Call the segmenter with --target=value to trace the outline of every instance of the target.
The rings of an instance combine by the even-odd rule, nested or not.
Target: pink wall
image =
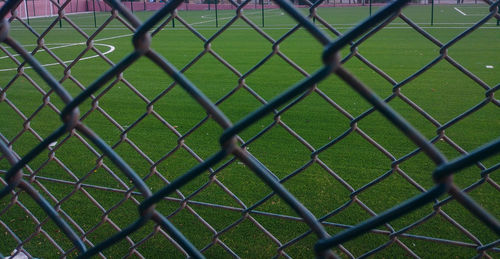
[[[133,9],[135,11],[145,11],[143,10],[151,11],[158,10],[162,8],[165,4],[160,2],[122,2],[123,5],[129,9]],[[208,10],[208,4],[189,4],[183,3],[179,6],[178,10]],[[112,9],[102,0],[95,0],[95,11],[109,11]],[[233,9],[237,9],[233,6],[228,4],[219,4],[218,9],[224,10]],[[93,5],[92,0],[86,0],[89,1],[89,6],[88,10],[93,12]],[[212,10],[215,6],[211,3],[210,7]]]
[[[158,10],[162,8],[166,3],[154,2],[146,2],[146,4],[143,2],[122,2],[123,5],[129,9],[133,9],[135,11],[145,11],[143,10],[151,11]],[[191,3],[187,4],[183,3],[179,6],[178,10],[209,10],[209,4],[195,4]],[[95,0],[95,7],[96,11],[109,11],[112,9],[102,0]],[[218,4],[217,7],[220,10],[234,10],[237,8],[233,5],[229,4]],[[253,3],[251,3],[247,5],[246,4],[245,9],[260,9],[262,5],[256,5]],[[270,4],[263,7],[269,9],[274,9],[279,8],[276,4]],[[92,0],[88,0],[89,2],[89,11],[93,11]],[[214,4],[210,4],[210,9],[215,9]]]
[[[24,1],[18,6],[17,11],[17,15],[22,18],[26,18],[26,14],[30,17],[42,16],[57,15],[58,7],[54,5],[49,1],[45,0],[35,0],[33,1]],[[66,2],[61,0],[60,3],[61,8],[64,4],[64,12],[67,13],[85,12],[88,11],[86,0],[73,0]],[[4,3],[5,2],[0,2],[0,8]],[[7,16],[10,17],[10,15]]]
[[[19,6],[17,10],[17,15],[22,18],[26,18],[26,13],[29,17],[42,16],[57,15],[58,8],[48,0],[30,0],[28,1],[23,1]],[[94,11],[94,4],[96,12],[107,12],[111,11],[111,7],[102,0],[59,0],[61,6],[64,5],[64,12],[66,13],[89,12]],[[124,6],[135,11],[152,11],[161,9],[166,3],[154,2],[122,2]],[[177,10],[208,10],[208,4],[202,4],[182,3]],[[230,4],[218,4],[217,7],[220,10],[233,10],[237,8]],[[261,4],[250,3],[245,6],[245,9],[261,9]],[[279,8],[276,4],[267,4],[263,6],[266,9],[272,9]],[[210,10],[215,8],[214,4],[210,4]],[[0,2],[0,8],[4,3],[5,2]],[[337,4],[337,6],[342,6],[341,4]]]

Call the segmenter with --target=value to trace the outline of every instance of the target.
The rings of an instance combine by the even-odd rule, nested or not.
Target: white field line
[[[49,48],[50,49],[56,49],[74,46],[77,45],[83,45],[87,42],[81,42],[79,43],[59,43],[45,44],[48,45],[58,45],[60,46]],[[109,37],[94,40],[94,42],[98,42],[120,38],[128,37],[133,35],[133,33],[128,33],[130,34],[126,34]],[[103,55],[107,55],[115,50],[115,46],[111,45],[99,43],[95,43],[95,45],[104,46],[109,47],[108,51],[104,52]],[[19,68],[8,68],[4,69],[0,69],[0,72],[11,71],[17,70]],[[196,23],[193,23],[193,25],[207,23],[215,21],[215,19],[209,20]],[[98,57],[100,55],[94,55],[88,57],[82,58],[79,60],[85,60]],[[247,16],[261,13],[259,10],[254,12],[244,14]],[[231,19],[236,16],[232,15],[233,16],[219,18],[219,20],[224,20]],[[57,65],[60,63],[51,63],[49,64],[43,64],[44,67]],[[0,60],[3,59],[9,58],[9,56],[0,56]],[[69,60],[67,61],[63,61],[63,63],[70,63],[75,60]],[[14,54],[13,57],[19,56],[19,54]],[[23,68],[33,68],[28,66],[27,66]],[[27,46],[36,46],[34,45],[24,45]],[[43,48],[40,52],[44,51]],[[278,16],[276,15],[270,15],[273,16]],[[280,15],[282,14],[277,14]]]
[[[456,26],[446,26],[442,27],[434,26],[419,26],[423,29],[467,29],[470,27]],[[95,39],[94,42],[105,41],[120,38],[128,37],[133,35],[133,33],[126,34],[103,38],[99,39]],[[266,27],[265,30],[288,30],[296,26],[291,24],[287,25],[283,24],[282,27]],[[349,25],[357,25],[355,24],[331,24],[337,29],[350,29]],[[53,49],[85,44],[87,43],[80,43],[58,44],[51,44],[54,45],[64,45],[49,49]],[[114,51],[115,47],[111,45],[105,44],[101,44],[97,43],[94,45],[99,45],[108,47],[110,49],[106,52],[102,54],[106,55]],[[435,25],[462,25],[473,24],[475,23],[435,23]],[[402,27],[396,26],[388,26],[383,29],[414,29],[407,26]],[[254,28],[232,27],[228,30],[252,30]],[[195,23],[192,23],[192,25],[208,23],[216,20],[203,21]],[[105,28],[108,30],[129,30],[126,28]],[[0,69],[0,72],[16,70],[18,68],[10,68],[8,69]],[[483,27],[478,28],[481,29],[500,29],[500,27]],[[83,58],[80,60],[84,60],[98,57],[98,55],[94,55],[92,56]],[[197,30],[213,30],[217,28],[197,28]],[[233,16],[219,18],[219,20],[226,20],[235,17]],[[246,13],[246,16],[260,13],[259,11],[255,11],[257,12]],[[167,30],[182,30],[186,28],[170,28]],[[44,64],[43,66],[50,66],[57,65],[58,63]],[[456,10],[464,15],[467,15],[461,11],[455,7]],[[406,23],[396,23],[393,25],[403,25]],[[62,28],[62,30],[72,30],[74,29],[68,28]],[[74,60],[64,61],[64,63],[69,63]],[[21,29],[13,28],[13,30],[25,30]],[[8,56],[4,56],[0,58],[0,59],[4,59]],[[496,23],[485,23],[488,24],[493,25]],[[274,16],[278,16],[282,14],[271,15]],[[326,28],[319,28],[326,31]],[[24,68],[30,68],[29,66]],[[20,56],[16,54],[15,56]]]
[[[110,40],[114,39],[127,37],[135,35],[133,33],[129,33],[129,34],[118,35],[116,36],[108,37],[94,40],[94,42],[96,42]],[[127,29],[128,31],[128,28]]]
[[[197,25],[206,23],[213,22],[217,20],[226,20],[231,19],[235,17],[235,15],[230,15],[232,16],[223,17],[221,18],[208,20],[194,23],[189,24],[192,25]],[[243,13],[244,16],[248,16],[261,13],[261,11],[257,11],[253,12]],[[276,14],[278,15],[268,15],[264,17],[281,16],[281,14]],[[206,18],[204,19],[211,18],[210,15],[206,15],[208,16],[201,16],[201,18]],[[279,11],[281,9],[277,9],[273,10],[270,11],[273,11],[277,10]],[[215,16],[212,17],[215,18]],[[268,12],[270,12],[269,10]]]
[[[30,16],[27,18],[32,19],[36,19],[49,18],[58,16],[58,15],[56,12],[55,14],[49,15],[34,16]],[[72,13],[66,13],[64,14],[70,16],[73,15],[87,14],[91,14],[94,12],[76,12]],[[22,19],[27,19],[25,18],[24,18]]]
[[[484,8],[488,9],[489,7],[489,5],[478,4],[478,6],[474,5],[475,6],[466,5],[461,8],[474,9],[486,9]]]
[[[261,14],[262,11],[259,9],[256,11],[254,11],[242,12],[243,15],[248,16],[248,15]],[[202,15],[201,18],[204,19],[210,19],[210,18],[214,19],[216,17],[215,14],[209,14],[207,15]],[[281,11],[280,9],[266,9],[265,12],[268,12],[266,13]],[[237,15],[235,15],[230,16],[233,17]]]
[[[48,45],[60,45],[49,49],[56,49],[68,47],[78,45],[85,45],[87,42],[82,42],[78,43],[57,43],[45,44]],[[434,26],[420,26],[420,28],[425,29],[468,29],[471,27],[449,26],[442,27]],[[97,42],[120,38],[129,37],[133,35],[133,33],[128,33],[130,34],[126,34],[93,40]],[[106,55],[113,52],[116,48],[112,45],[100,43],[94,43],[94,45],[99,46],[104,46],[109,48],[108,51],[104,52],[103,55]],[[289,30],[294,27],[266,27],[265,30]],[[406,26],[402,27],[396,26],[394,27],[386,27],[383,29],[414,29]],[[230,30],[253,30],[253,28],[235,27],[230,28]],[[478,28],[481,29],[495,29],[500,30],[500,27],[495,26],[489,27],[483,27]],[[0,72],[11,71],[17,70],[18,68],[14,68],[0,69]],[[85,60],[99,57],[99,55],[95,55],[87,57],[82,58],[79,60]],[[51,63],[49,64],[43,64],[44,67],[49,66],[54,66],[60,63]],[[197,28],[197,30],[213,30],[217,28]],[[337,29],[349,29],[353,27],[334,27]],[[169,30],[182,30],[186,28],[169,28]],[[63,61],[63,63],[70,63],[75,60],[69,60],[67,61]],[[0,60],[8,58],[8,56],[1,56]],[[319,28],[322,30],[329,30],[326,28]],[[11,56],[19,56],[19,54],[15,54]],[[227,19],[234,17],[234,16],[224,18]],[[31,67],[27,66],[23,68],[27,68],[30,69]],[[36,46],[34,45],[24,45],[27,46]],[[202,23],[210,22],[211,21],[206,21]],[[445,24],[453,24],[451,23],[442,23]],[[44,51],[43,49],[39,51]]]
[[[466,16],[468,15],[456,7],[454,7],[455,10],[464,16]]]
[[[427,29],[470,29],[466,25],[471,25],[476,23],[434,23],[435,26],[431,26],[428,24],[424,24],[420,25],[420,28]],[[274,27],[267,27],[263,28],[264,30],[271,29],[275,30],[280,29],[289,29],[293,28],[297,24],[275,24]],[[104,41],[114,39],[128,37],[134,34],[130,33],[126,34],[103,38],[99,39],[95,39],[94,42]],[[331,24],[334,28],[339,29],[349,29],[356,24]],[[491,25],[489,26],[483,26],[477,29],[500,29],[500,26],[490,26],[492,25],[496,25],[496,23],[488,22],[483,25]],[[234,25],[227,29],[230,30],[252,30],[254,28],[237,26]],[[383,29],[414,29],[408,26],[392,26],[390,25]],[[204,26],[200,27],[196,27],[196,30],[216,30],[220,29],[213,26]],[[116,27],[111,27],[104,29],[111,31],[130,30],[128,28]],[[166,28],[162,30],[186,30],[186,28],[180,27],[174,28]],[[25,31],[25,28],[11,28],[11,30],[20,31]],[[72,28],[58,28],[58,30],[75,30]],[[404,23],[395,23],[392,25],[404,25]],[[84,29],[94,30],[94,27],[89,27]],[[438,26],[440,25],[458,25],[456,26]],[[321,25],[319,29],[325,29]]]
[[[454,27],[435,27],[437,26],[429,27],[425,27],[431,25],[428,23],[421,23],[419,27],[426,28],[470,28],[465,26],[469,25],[473,25],[476,23],[434,23],[434,25],[457,25]],[[276,29],[282,28],[283,29],[292,28],[297,24],[273,24],[274,27],[267,27],[263,29],[271,28]],[[128,34],[121,35],[98,39],[93,40],[96,41],[102,41],[106,40],[119,38],[126,37],[133,35],[132,33]],[[358,24],[329,24],[339,29],[347,28]],[[122,30],[129,30],[128,28],[122,27],[108,27],[104,30],[113,30],[117,31]],[[396,25],[408,25],[405,23],[391,23],[390,25],[384,28],[389,28],[402,27]],[[204,26],[202,27],[196,27],[197,30],[214,30],[219,29],[215,27],[211,28]],[[186,28],[180,27],[170,28],[163,30],[183,30]],[[22,28],[11,27],[11,30],[22,31],[26,30],[24,27]],[[212,21],[201,21],[203,22],[191,23],[191,25],[197,25],[210,22]],[[242,28],[237,28],[242,26],[234,25],[232,27],[228,28],[229,30],[234,29],[244,29]],[[91,27],[81,27],[82,29],[95,30],[93,26]],[[58,28],[58,30],[75,30],[72,28]],[[496,22],[488,22],[484,25],[496,25]],[[225,17],[223,19],[235,17],[233,16],[229,17]],[[483,26],[478,29],[488,28]],[[469,14],[466,16],[475,16],[470,14]],[[406,28],[411,28],[408,26],[403,26]],[[277,14],[272,16],[278,16]],[[246,29],[252,29],[251,27]]]
[[[212,19],[212,20],[203,21],[201,22],[191,23],[191,25],[198,25],[202,24],[216,21],[216,19]],[[219,22],[221,20],[228,20],[233,18],[236,16],[229,16],[231,17],[218,18]],[[281,14],[275,14],[273,15],[268,15],[264,17],[267,17],[281,16]],[[248,14],[245,14],[245,16],[248,16]]]
[[[79,45],[87,45],[85,44],[87,43],[84,42],[80,43],[72,43],[68,44],[64,43],[60,43],[46,44],[47,45],[60,45],[55,47],[49,48],[50,50],[68,47]],[[114,51],[115,47],[111,45],[99,43],[95,43],[94,45],[108,47],[109,49],[105,52],[101,54],[106,55]],[[0,69],[0,72],[10,71],[14,71],[18,69],[17,66],[16,68],[12,68]],[[88,57],[81,58],[80,60],[86,60],[98,57],[100,56],[96,54]],[[59,65],[59,63],[52,63],[48,64],[42,64],[43,67]],[[63,63],[70,63],[74,61],[75,60],[70,60],[66,61],[63,61]],[[9,58],[9,56],[1,56],[0,59],[4,59]],[[20,56],[20,54],[14,54],[13,57]],[[29,66],[25,66],[24,68],[26,68],[33,68]],[[41,52],[46,51],[42,49],[38,52]],[[24,45],[27,46],[37,46],[35,45]]]

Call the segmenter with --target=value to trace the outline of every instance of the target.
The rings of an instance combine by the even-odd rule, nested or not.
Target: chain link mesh
[[[345,33],[321,15],[320,2],[303,1],[309,10],[305,15],[288,1],[278,0],[273,2],[297,24],[280,36],[260,27],[245,9],[254,3],[229,1],[234,11],[225,24],[209,35],[190,24],[188,14],[175,11],[184,1],[172,0],[143,22],[122,2],[111,0],[105,2],[110,10],[99,27],[91,30],[81,28],[71,15],[63,11],[72,1],[51,1],[59,14],[44,28],[31,27],[15,10],[25,2],[9,0],[0,8],[0,49],[16,68],[3,75],[0,91],[0,110],[4,118],[0,127],[0,168],[2,188],[0,195],[1,252],[38,257],[44,250],[62,257],[119,256],[153,257],[156,252],[189,257],[252,257],[261,253],[269,256],[304,257],[304,252],[321,257],[363,257],[375,254],[403,254],[418,258],[426,253],[419,247],[424,242],[426,250],[456,249],[460,255],[493,258],[499,255],[498,206],[490,213],[482,207],[484,200],[498,200],[500,187],[493,175],[498,173],[500,140],[473,136],[473,148],[449,132],[478,113],[493,113],[486,121],[498,121],[494,114],[500,103],[493,94],[500,88],[500,81],[484,80],[460,61],[460,52],[452,49],[489,21],[499,19],[498,2],[486,2],[490,12],[466,30],[445,40],[438,38],[400,11],[409,1],[399,0],[389,4]],[[407,75],[394,75],[390,68],[379,67],[364,44],[380,36],[395,20],[412,29],[413,36],[434,51],[428,63],[411,67]],[[422,105],[414,84],[426,85],[433,81],[425,75],[445,65],[469,82],[483,97],[464,101],[460,111],[451,106],[445,113]],[[164,42],[156,40],[173,23],[186,28],[186,40],[199,43],[179,69],[167,58],[178,50],[174,46],[166,53],[156,50]],[[266,45],[267,52],[255,53],[243,46],[232,53],[223,47],[225,32],[233,27],[250,27]],[[83,43],[74,44],[79,50],[69,62],[44,41],[62,22],[83,38]],[[110,27],[122,27],[130,34],[115,37],[132,38],[133,48],[115,63],[101,48],[98,37]],[[215,83],[217,90],[190,76],[213,67],[215,73],[230,74],[234,81]],[[77,72],[88,55],[97,56],[92,79],[79,78]],[[286,52],[286,45],[295,42],[312,44],[315,49],[304,49],[304,55]],[[253,64],[241,64],[237,55],[258,55],[264,56]],[[340,96],[327,85],[348,87],[354,90],[350,96]],[[429,229],[448,225],[452,230],[439,237],[428,234]],[[299,125],[292,119],[300,109],[312,109]],[[303,64],[304,56],[322,59],[315,69]],[[279,78],[288,76],[300,79],[295,85],[282,85]],[[362,82],[366,75],[381,81],[371,88]],[[316,121],[315,113],[331,113],[331,121]],[[268,66],[282,66],[282,74],[265,73]],[[276,88],[274,97],[263,93],[261,84]],[[370,157],[358,157],[358,145],[369,149]],[[38,60],[47,55],[54,63],[54,67],[46,67]],[[370,124],[386,124],[387,132],[375,132]],[[158,69],[150,72],[140,69],[146,62],[153,63]],[[445,100],[455,100],[452,91],[444,93],[443,105],[453,105]],[[160,84],[162,89],[155,92],[145,89],[142,85]],[[449,163],[442,149],[459,156]],[[236,96],[246,96],[249,105],[234,102]],[[148,82],[148,75],[162,75],[160,82]],[[239,105],[239,118],[226,112]],[[112,101],[118,93],[126,93],[126,100]],[[370,175],[360,180],[355,172],[364,170]],[[311,185],[310,178],[319,178],[324,186]],[[29,39],[19,37],[18,30],[31,33]],[[184,109],[170,100],[185,99]],[[140,82],[128,75],[145,73]],[[38,99],[22,98],[29,93],[38,93]],[[347,160],[348,166],[338,166],[338,160]],[[472,226],[493,235],[481,235]],[[216,60],[211,66],[202,62],[207,59]],[[277,154],[268,146],[281,146]],[[315,141],[314,135],[324,137],[324,142]],[[382,193],[377,191],[380,186],[390,186]],[[281,169],[285,164],[291,164],[291,171]],[[123,113],[133,113],[133,119],[126,118]],[[154,135],[151,127],[158,129],[161,135]],[[364,167],[372,161],[378,168]],[[180,117],[188,117],[189,123],[181,122]],[[259,77],[270,81],[259,84]],[[418,164],[416,173],[411,163]],[[251,249],[243,248],[249,241]]]

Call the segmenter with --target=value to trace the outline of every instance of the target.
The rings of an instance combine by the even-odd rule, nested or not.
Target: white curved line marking
[[[50,50],[68,47],[79,45],[86,45],[86,43],[69,43],[71,44],[63,43],[54,43],[50,44],[45,44],[49,46],[52,45],[60,45],[62,46],[58,46],[50,48],[49,47]],[[102,46],[110,48],[105,52],[101,54],[106,55],[113,52],[116,48],[112,45],[99,43],[94,43],[94,46]],[[80,60],[85,60],[95,58],[100,56],[96,54],[88,57],[81,58]],[[10,71],[14,71],[18,69],[17,67],[15,68],[0,69],[0,72]],[[42,66],[44,67],[58,65],[61,63],[55,62],[57,63],[43,64]],[[70,63],[74,61],[75,60],[70,60],[66,61],[63,61],[63,63]],[[9,58],[9,56],[2,56],[0,59],[4,59]],[[19,56],[21,55],[19,54],[15,54],[14,57]],[[23,67],[26,68],[31,68],[33,67],[28,66]],[[27,46],[37,46],[35,45],[24,45]],[[41,49],[39,52],[46,51],[42,49]]]

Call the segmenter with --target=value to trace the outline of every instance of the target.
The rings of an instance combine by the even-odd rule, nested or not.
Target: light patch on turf
[[[48,46],[52,45],[56,45],[55,47],[49,48],[51,50],[63,48],[80,45],[87,45],[85,44],[87,43],[84,42],[80,43],[59,43],[45,44]],[[94,43],[94,46],[101,46],[106,47],[109,49],[103,53],[101,54],[106,55],[113,52],[116,48],[112,45],[99,43]],[[91,56],[81,58],[78,60],[86,60],[99,57],[100,56],[96,54]],[[16,68],[10,68],[0,69],[0,72],[10,71],[14,71],[18,69],[18,67],[14,67]],[[57,63],[43,64],[41,65],[45,67],[58,65],[61,63],[55,62]],[[73,60],[68,60],[62,62],[66,64],[75,61]],[[0,59],[5,59],[9,58],[9,56],[1,56]],[[20,56],[20,54],[14,54],[13,57]],[[33,67],[27,66],[23,67],[26,68],[31,68]],[[46,50],[41,49],[43,50],[39,50],[39,52],[42,52]],[[34,45],[25,45],[28,46],[36,46]]]

